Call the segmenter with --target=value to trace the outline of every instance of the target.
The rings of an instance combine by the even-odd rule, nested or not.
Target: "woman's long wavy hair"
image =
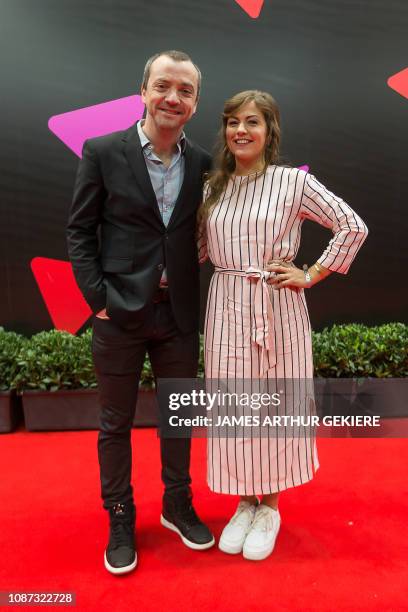
[[[278,105],[272,96],[268,93],[257,90],[248,90],[236,94],[225,102],[222,118],[222,126],[219,132],[217,142],[214,169],[208,173],[204,200],[198,211],[198,221],[200,225],[205,222],[213,206],[217,203],[226,187],[231,174],[235,171],[235,158],[228,148],[226,142],[226,127],[229,118],[244,105],[253,101],[264,116],[267,129],[266,144],[264,152],[264,165],[263,172],[265,172],[268,166],[279,162],[279,149],[281,132],[280,125],[280,115]]]

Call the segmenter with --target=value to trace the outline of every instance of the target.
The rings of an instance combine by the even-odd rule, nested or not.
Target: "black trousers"
[[[134,498],[131,483],[132,452],[131,445],[131,429],[136,405],[139,381],[145,357],[148,352],[155,378],[194,378],[197,373],[199,350],[199,340],[198,331],[187,335],[181,335],[175,323],[169,301],[151,305],[141,330],[122,329],[111,320],[104,320],[94,317],[92,350],[98,383],[101,408],[100,417],[100,430],[98,440],[98,453],[103,504],[106,509],[116,504],[130,501]],[[191,481],[189,470],[191,439],[173,439],[161,437],[162,478],[166,496],[173,498],[189,494]]]

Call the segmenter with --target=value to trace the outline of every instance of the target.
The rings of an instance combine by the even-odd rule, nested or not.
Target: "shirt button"
[[[158,263],[157,268],[159,271],[163,270],[163,264],[159,264]]]

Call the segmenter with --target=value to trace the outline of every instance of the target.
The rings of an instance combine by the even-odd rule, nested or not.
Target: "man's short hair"
[[[180,51],[174,50],[170,50],[157,53],[150,57],[146,62],[143,74],[142,87],[145,90],[150,76],[151,66],[155,60],[162,56],[166,56],[170,58],[176,62],[191,62],[195,68],[197,72],[198,77],[197,94],[197,99],[199,96],[201,85],[201,78],[202,80],[201,72],[197,65],[195,64],[187,53]]]

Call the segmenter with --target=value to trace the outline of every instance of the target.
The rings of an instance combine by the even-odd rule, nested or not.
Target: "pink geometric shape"
[[[391,76],[387,81],[388,86],[394,90],[403,97],[408,98],[408,67],[401,71]]]
[[[68,112],[49,118],[48,126],[51,131],[79,157],[81,157],[83,144],[86,139],[107,134],[112,132],[126,129],[143,116],[144,105],[139,95],[132,95]]]
[[[75,334],[78,330],[87,320],[91,316],[92,312],[82,295],[79,289],[73,274],[71,264],[68,262],[54,259],[39,257],[34,257],[31,262],[31,268],[49,314],[56,329],[66,331]]]
[[[298,168],[305,171],[306,172],[310,171],[309,170],[309,166],[307,165],[301,165],[303,166],[299,166]]]
[[[264,3],[264,0],[235,0],[238,5],[251,17],[255,19],[258,18],[259,15]]]

